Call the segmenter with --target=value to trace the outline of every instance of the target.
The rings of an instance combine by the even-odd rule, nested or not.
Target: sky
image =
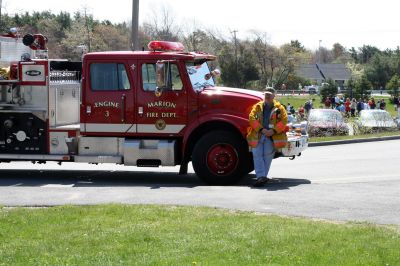
[[[151,21],[155,11],[158,15],[164,7],[176,18],[176,24],[185,25],[187,31],[195,26],[197,28],[215,29],[228,38],[232,36],[232,31],[237,31],[237,38],[243,39],[252,37],[251,31],[256,31],[267,34],[270,43],[278,46],[293,40],[298,40],[307,48],[313,50],[318,49],[319,46],[331,49],[334,43],[338,42],[348,49],[352,47],[358,48],[365,44],[375,46],[382,50],[389,48],[394,49],[400,45],[400,1],[396,0],[302,0],[248,0],[244,1],[220,0],[202,0],[198,1],[182,0],[140,0],[140,10],[139,19],[140,23]],[[55,13],[66,11],[71,13],[85,9],[97,19],[102,20],[109,20],[115,23],[131,21],[132,5],[132,0],[116,0],[112,1],[90,0],[70,0],[66,1],[44,0],[2,0],[2,13],[14,14],[16,13],[49,10]]]

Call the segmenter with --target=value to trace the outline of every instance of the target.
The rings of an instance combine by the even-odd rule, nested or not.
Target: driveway
[[[188,176],[177,176],[178,167],[144,168],[126,167],[114,165],[94,165],[67,163],[60,166],[54,163],[43,165],[34,165],[24,162],[0,164],[0,204],[7,206],[48,206],[68,204],[93,204],[112,203],[135,204],[162,204],[207,206],[285,215],[342,221],[353,221],[400,225],[400,187],[399,160],[400,140],[314,147],[307,149],[302,156],[292,162],[286,158],[275,159],[270,173],[273,181],[264,188],[251,188],[255,175],[251,174],[236,186],[206,186],[196,178],[191,167]]]

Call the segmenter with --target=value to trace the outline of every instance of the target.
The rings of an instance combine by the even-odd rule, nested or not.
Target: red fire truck
[[[183,46],[178,43],[156,41],[149,44],[149,51],[99,52],[85,54],[81,63],[47,58],[46,38],[40,34],[24,36],[23,40],[13,37],[0,37],[2,43],[0,63],[7,73],[0,82],[0,162],[21,161],[44,162],[48,161],[67,162],[123,164],[129,166],[180,166],[180,174],[186,174],[190,160],[197,175],[208,184],[233,184],[253,169],[251,154],[245,138],[248,126],[248,116],[252,105],[264,98],[260,92],[216,86],[213,76],[208,65],[209,61],[215,60],[215,56],[209,54],[183,52]],[[308,137],[304,130],[297,128],[289,133],[289,145],[276,155],[294,158],[308,146]]]

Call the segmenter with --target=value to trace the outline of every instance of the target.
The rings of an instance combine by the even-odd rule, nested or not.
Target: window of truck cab
[[[99,62],[101,63],[90,63],[90,85],[92,91],[123,91],[130,90],[131,86],[126,67],[124,63],[115,62],[111,63]]]
[[[145,91],[152,92],[156,91],[157,87],[157,64],[155,63],[144,63],[141,65],[142,85],[142,89]],[[169,75],[171,79],[172,91],[181,91],[183,88],[183,84],[179,70],[178,64],[174,63],[170,63],[169,73],[166,71],[165,75]]]

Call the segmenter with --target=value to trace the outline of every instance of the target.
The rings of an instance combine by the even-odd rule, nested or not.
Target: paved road
[[[65,204],[92,204],[117,202],[131,204],[173,204],[220,207],[285,215],[299,216],[342,221],[364,221],[382,224],[400,224],[400,140],[352,144],[308,148],[303,156],[293,161],[283,158],[274,160],[271,175],[274,181],[264,188],[256,189],[249,186],[255,177],[252,173],[240,185],[229,187],[216,187],[204,186],[192,172],[186,176],[177,176],[178,167],[167,167],[155,169],[127,167],[112,165],[63,164],[61,167],[54,163],[43,165],[34,165],[22,162],[0,165],[0,205],[13,206],[47,206]]]

